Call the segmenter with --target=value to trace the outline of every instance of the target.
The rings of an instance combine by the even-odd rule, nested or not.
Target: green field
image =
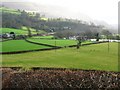
[[[32,50],[39,49],[48,48],[50,47],[38,45],[29,43],[23,40],[11,40],[13,41],[9,40],[11,41],[0,42],[0,48],[2,45],[2,49],[0,49],[0,52],[8,52],[19,51]]]
[[[47,36],[35,36],[31,38],[38,39],[51,39],[55,37],[51,35]]]
[[[19,12],[19,11],[15,9],[11,9],[6,7],[0,7],[0,11],[7,13],[16,14],[21,14],[21,12]]]
[[[25,31],[21,29],[8,28],[0,28],[0,33],[8,33],[13,32],[18,35],[23,34],[21,35],[25,34],[24,35],[26,34],[27,36],[28,32],[29,31]]]
[[[18,11],[17,9],[14,9],[6,7],[0,7],[0,12],[4,13],[8,13],[13,14],[20,15],[22,11]],[[48,21],[48,18],[42,17],[38,18],[41,20]],[[28,15],[30,16],[34,16],[36,15],[31,12],[29,12]]]
[[[19,29],[9,28],[0,28],[0,33],[8,33],[13,32],[17,35],[28,35],[28,31],[23,29]],[[36,34],[36,32],[34,31],[30,31],[33,33],[31,34]]]
[[[13,32],[17,35],[28,35],[28,31],[26,27],[22,27],[21,29],[8,28],[0,28],[0,34],[3,33],[8,33]],[[30,28],[32,34],[37,34],[36,30],[32,28]],[[41,30],[39,30],[39,34],[43,33],[47,33],[45,31]]]
[[[101,44],[96,44],[87,46],[83,46],[78,50],[75,48],[65,48],[57,50],[45,51],[33,52],[21,54],[3,55],[2,56],[2,66],[5,67],[23,67],[27,68],[34,67],[46,67],[63,68],[75,68],[89,70],[99,70],[114,71],[118,71],[118,43],[110,43],[110,50],[108,53],[108,47],[107,43],[103,43]],[[24,47],[26,46],[25,44]]]
[[[21,29],[27,31],[28,31],[26,26],[22,26]],[[28,28],[33,32],[36,32],[36,29],[32,28]]]
[[[34,38],[30,38],[27,40],[34,42],[40,43],[47,44],[55,46],[63,46],[76,45],[77,41],[75,40],[64,40],[60,39],[62,40],[54,39],[49,39],[51,40],[47,39],[34,39],[36,38],[32,39]],[[55,45],[55,43],[56,43],[56,44]]]
[[[62,39],[49,39],[54,36],[41,36],[41,38],[40,39],[36,37],[28,38],[27,40],[34,42],[46,44],[56,46],[54,45],[59,46],[64,46],[62,47],[67,46],[76,45],[78,41],[76,40]],[[93,42],[90,41],[86,41],[82,42],[82,44],[91,43]]]
[[[36,32],[36,29],[32,28],[29,28],[33,35],[34,34],[40,33],[39,34],[43,33],[41,34],[46,33],[44,30],[38,30],[40,31]],[[25,31],[29,31],[28,30],[26,26],[22,26],[21,29]]]

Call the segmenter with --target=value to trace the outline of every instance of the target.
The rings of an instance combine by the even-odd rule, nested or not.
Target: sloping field
[[[76,45],[77,41],[73,40],[61,40],[55,39],[57,40],[53,39],[48,40],[50,39],[40,39],[30,38],[26,40],[28,40],[34,42],[46,44],[56,46],[63,46]]]
[[[23,29],[19,29],[9,28],[0,28],[0,34],[3,33],[8,33],[13,32],[18,35],[28,35],[28,31]],[[36,34],[36,31],[32,29],[31,33],[34,34]]]
[[[39,45],[29,43],[24,40],[9,40],[11,41],[0,42],[0,48],[2,45],[2,49],[0,49],[0,52],[8,52],[19,51],[32,50],[41,49],[45,48],[49,48],[50,47]]]
[[[7,33],[14,32],[14,33],[19,35],[20,34],[25,34],[23,35],[28,34],[28,31],[25,31],[21,29],[8,28],[0,28],[0,33]]]
[[[14,14],[21,14],[21,12],[19,12],[19,11],[15,9],[11,9],[6,7],[0,7],[0,12],[2,12]]]
[[[109,53],[108,50],[108,45],[107,43],[103,43],[101,44],[96,44],[87,46],[83,46],[79,48],[81,49],[71,48],[65,48],[57,50],[47,51],[33,52],[21,54],[3,55],[2,56],[3,60],[2,63],[3,67],[24,67],[28,68],[33,67],[46,67],[63,68],[75,68],[89,70],[99,70],[114,71],[118,71],[118,43],[110,43]],[[25,46],[27,49],[27,46],[25,45],[23,45],[25,49]],[[14,47],[15,49],[15,44]]]
[[[37,34],[36,31],[37,30],[33,28],[29,28],[32,34]],[[28,34],[28,28],[26,26],[22,26],[21,29],[22,30],[27,32]]]
[[[46,44],[56,46],[62,46],[60,47],[68,46],[77,45],[78,41],[77,40],[73,40],[65,39],[66,40],[62,39],[50,39],[54,36],[38,36],[40,37],[36,37],[28,38],[27,40],[38,43]],[[82,42],[82,44],[84,44],[93,43],[90,41],[86,41]]]

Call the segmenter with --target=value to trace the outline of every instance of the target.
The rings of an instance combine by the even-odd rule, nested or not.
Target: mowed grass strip
[[[37,36],[31,37],[34,39],[51,39],[55,37],[51,35],[47,36]]]
[[[63,68],[70,68],[90,70],[99,70],[114,71],[118,71],[118,43],[110,43],[109,53],[108,51],[108,47],[107,43],[103,43],[101,44],[96,44],[87,46],[83,46],[79,48],[81,49],[71,48],[65,48],[57,50],[47,51],[33,52],[21,54],[11,55],[3,55],[2,58],[2,66],[5,67],[23,67],[27,68],[34,67],[46,67]]]
[[[2,49],[0,49],[0,52],[7,52],[20,51],[33,50],[47,48],[48,48],[50,47],[39,45],[29,43],[24,40],[9,40],[11,41],[0,42],[0,46],[2,46]]]

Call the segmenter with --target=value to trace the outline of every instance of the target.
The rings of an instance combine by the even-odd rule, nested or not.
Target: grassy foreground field
[[[2,46],[2,49],[0,48],[0,52],[8,52],[19,51],[32,50],[39,49],[48,48],[50,47],[39,45],[29,43],[24,40],[9,40],[11,41],[0,42],[0,47]]]
[[[2,66],[5,67],[23,67],[27,68],[34,67],[46,67],[63,68],[75,68],[89,70],[99,70],[114,71],[118,71],[118,43],[110,43],[110,50],[108,53],[107,43],[102,43],[104,44],[98,44],[86,46],[82,46],[78,51],[76,48],[65,48],[57,50],[48,51],[33,52],[21,54],[3,55],[2,56]]]

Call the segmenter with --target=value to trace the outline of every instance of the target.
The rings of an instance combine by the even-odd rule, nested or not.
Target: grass
[[[76,45],[76,41],[74,40],[61,40],[55,39],[57,40],[53,39],[48,40],[50,39],[37,39],[29,38],[28,40],[35,42],[46,44],[52,45],[55,46],[63,46]]]
[[[27,36],[28,32],[29,31],[25,31],[21,29],[8,28],[0,28],[0,33],[8,33],[13,32],[18,35],[23,34],[25,35],[26,34]]]
[[[110,43],[110,50],[108,53],[107,44],[108,43],[101,43],[103,44],[98,44],[86,46],[79,47],[81,48],[78,50],[75,48],[65,48],[61,49],[54,51],[56,50],[48,51],[32,52],[28,53],[20,54],[13,55],[15,54],[9,55],[2,55],[2,66],[5,67],[24,67],[28,68],[33,67],[46,67],[63,68],[75,68],[89,70],[99,70],[114,71],[118,71],[118,43]]]
[[[0,34],[3,33],[8,33],[13,32],[18,35],[28,35],[28,33],[27,29],[23,28],[19,29],[9,28],[0,28]],[[30,28],[32,34],[36,34],[36,30],[32,28]]]
[[[28,31],[26,26],[22,26],[21,29],[27,31]],[[30,28],[29,28],[31,31],[36,32],[36,29]]]
[[[36,31],[36,29],[32,28],[28,28],[31,30],[32,34],[35,34],[40,33],[38,34],[45,33],[47,33],[43,30],[39,30],[37,33]],[[25,31],[28,31],[26,26],[22,26],[21,29]]]
[[[51,39],[55,37],[51,35],[47,36],[35,36],[31,38],[40,39]]]
[[[0,7],[0,12],[4,13],[2,12],[7,13],[19,15],[21,14],[21,11],[19,11],[16,9],[14,9],[6,7]],[[47,21],[48,21],[48,18],[42,17],[41,16],[40,20]],[[35,14],[29,12],[28,15],[31,16],[35,16]]]
[[[27,40],[31,40],[29,41],[40,43],[47,44],[55,46],[55,45],[58,46],[63,46],[64,47],[65,46],[76,45],[78,41],[76,40],[70,40],[66,39],[68,40],[60,39],[48,39],[54,36],[44,36],[46,37],[42,36],[40,39],[34,38],[30,38]],[[91,43],[91,41],[84,41],[86,42],[82,42],[82,44]],[[44,39],[41,39],[42,38]]]
[[[15,34],[19,35],[23,34],[21,35],[28,35],[28,31],[26,27],[24,26],[22,27],[21,28],[21,29],[8,28],[0,28],[0,35],[2,33],[6,33],[15,32]],[[37,34],[36,30],[34,28],[30,28],[32,34]],[[41,30],[40,29],[39,34],[43,33],[47,33],[45,31]]]
[[[48,21],[48,18],[42,17],[41,16],[40,20]]]
[[[10,41],[0,42],[0,48],[2,45],[2,49],[0,49],[0,52],[6,52],[19,51],[30,50],[41,49],[45,48],[49,48],[49,47],[38,45],[29,43],[23,40],[14,40]]]
[[[0,7],[0,11],[7,13],[15,14],[19,14],[18,15],[22,13],[18,11],[18,10],[5,7]]]

